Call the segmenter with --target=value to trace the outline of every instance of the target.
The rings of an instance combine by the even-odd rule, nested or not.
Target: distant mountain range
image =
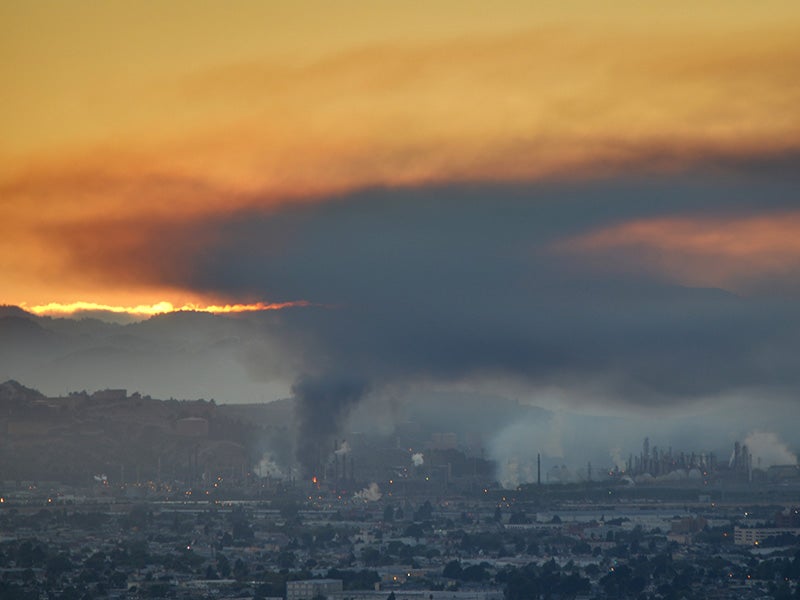
[[[201,312],[177,312],[155,316],[143,321],[127,324],[112,323],[95,318],[63,318],[41,317],[27,312],[16,306],[1,306],[0,311],[0,380],[13,379],[32,385],[50,395],[64,394],[68,391],[106,387],[145,391],[163,398],[212,398],[222,402],[264,402],[287,396],[288,383],[267,381],[266,373],[276,371],[263,354],[264,339],[270,321],[256,315],[219,316]]]
[[[164,398],[215,399],[217,404],[255,404],[230,409],[257,422],[290,421],[292,410],[291,402],[273,402],[290,395],[291,373],[278,385],[265,380],[281,369],[274,363],[275,353],[264,348],[270,334],[271,318],[260,314],[222,315],[186,311],[163,314],[130,324],[111,323],[94,318],[57,318],[37,316],[14,306],[0,306],[0,381],[15,380],[36,388],[49,396],[65,395],[70,392],[108,388],[122,388]],[[428,429],[467,432],[478,425],[485,431],[491,431],[523,417],[544,416],[545,411],[498,396],[420,391],[389,408],[381,407],[381,415],[366,415],[362,426],[366,429],[391,412],[391,423],[413,420]]]

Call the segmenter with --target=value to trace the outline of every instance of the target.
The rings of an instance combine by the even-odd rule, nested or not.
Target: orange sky
[[[507,2],[487,13],[485,2],[389,3],[357,2],[70,2],[4,3],[0,8],[0,251],[1,303],[36,305],[85,301],[114,306],[234,303],[253,299],[208,298],[130,274],[121,290],[112,263],[101,272],[76,265],[76,245],[103,255],[105,236],[146,221],[165,224],[300,201],[322,201],[331,194],[376,185],[396,186],[467,181],[509,181],[604,176],[633,171],[679,172],[707,164],[777,154],[800,149],[800,5],[796,2],[726,2],[695,3]],[[747,249],[763,234],[759,226],[740,223],[737,230]],[[628,240],[645,225],[639,224],[613,232]],[[693,282],[716,270],[712,265],[687,277]],[[662,252],[673,252],[675,244],[662,243]]]
[[[778,278],[796,269],[800,262],[800,212],[792,211],[771,214],[734,217],[680,218],[656,218],[631,221],[623,224],[597,230],[570,240],[565,240],[556,245],[557,251],[575,253],[603,264],[607,270],[645,269],[658,273],[679,284],[717,287],[742,291],[746,291],[751,279]]]

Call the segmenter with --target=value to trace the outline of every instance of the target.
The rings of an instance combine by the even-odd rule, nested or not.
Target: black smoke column
[[[320,475],[326,456],[320,456],[322,448],[329,448],[341,425],[342,421],[365,394],[368,389],[367,383],[359,378],[333,375],[300,377],[293,386],[292,391],[295,398],[295,416],[298,427],[298,438],[296,444],[296,455],[307,477]]]

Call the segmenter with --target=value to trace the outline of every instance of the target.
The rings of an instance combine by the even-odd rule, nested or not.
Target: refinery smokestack
[[[537,453],[537,485],[541,485],[541,457],[540,453]]]

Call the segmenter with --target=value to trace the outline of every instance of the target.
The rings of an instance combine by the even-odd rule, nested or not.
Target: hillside
[[[1,306],[0,311],[0,381],[9,380],[25,381],[49,395],[63,394],[70,390],[93,389],[103,387],[146,391],[163,398],[211,398],[224,403],[268,402],[288,395],[288,383],[275,380],[274,373],[280,370],[274,363],[274,357],[264,350],[264,340],[269,337],[269,319],[259,315],[235,316],[218,316],[205,313],[179,312],[155,316],[143,321],[125,324],[107,322],[94,318],[63,318],[41,317],[12,306]]]
[[[10,379],[0,385],[0,430],[3,434],[0,449],[0,480],[53,480],[77,484],[90,482],[94,474],[106,474],[118,481],[169,479],[189,483],[199,477],[223,474],[240,476],[261,458],[276,428],[230,417],[212,401],[198,400],[194,401],[160,400],[123,390],[102,390],[94,393],[74,392],[62,397],[49,397]]]

